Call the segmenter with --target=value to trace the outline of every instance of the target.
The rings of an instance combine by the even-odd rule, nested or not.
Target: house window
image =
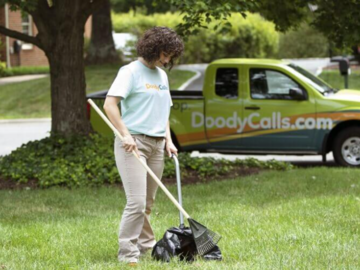
[[[28,14],[22,14],[22,33],[31,36],[33,36],[32,27],[32,19],[30,15]],[[33,49],[33,44],[23,43],[21,47],[22,50],[29,50]]]
[[[30,15],[26,14],[23,14],[22,17],[22,33],[25,34],[32,36],[32,32],[31,21],[32,21]]]

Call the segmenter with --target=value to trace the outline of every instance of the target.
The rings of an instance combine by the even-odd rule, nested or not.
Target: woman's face
[[[164,52],[161,52],[160,54],[160,58],[155,63],[155,65],[159,67],[163,67],[166,68],[170,61],[172,57],[173,56]]]

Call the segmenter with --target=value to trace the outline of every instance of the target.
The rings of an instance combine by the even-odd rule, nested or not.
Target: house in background
[[[22,43],[24,42],[0,34],[0,38],[2,46],[0,48],[0,61],[5,62],[7,67],[22,66],[48,66],[48,61],[43,51],[33,44]],[[8,4],[6,4],[2,7],[0,7],[0,25],[7,28],[35,37],[38,32],[31,16],[27,14],[26,15],[22,15],[21,11],[11,11]],[[85,28],[85,37],[90,38],[91,34],[91,16],[87,22]]]

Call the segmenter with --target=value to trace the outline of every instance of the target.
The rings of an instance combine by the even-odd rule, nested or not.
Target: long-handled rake
[[[147,171],[169,198],[173,203],[181,212],[188,221],[193,235],[197,250],[200,255],[204,255],[205,254],[214,248],[221,238],[221,236],[214,232],[210,230],[206,227],[193,219],[188,214],[167,189],[156,175],[152,171],[147,165],[144,161],[143,162],[133,149],[132,153]],[[121,140],[123,140],[123,138],[119,132],[108,119],[104,114],[92,100],[88,98],[88,103],[92,106],[99,115]]]

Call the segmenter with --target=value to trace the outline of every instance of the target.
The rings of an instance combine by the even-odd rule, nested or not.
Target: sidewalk
[[[27,75],[15,76],[0,78],[0,85],[3,85],[7,84],[20,82],[32,80],[37,79],[44,78],[50,76],[47,74],[36,74],[34,75]]]

